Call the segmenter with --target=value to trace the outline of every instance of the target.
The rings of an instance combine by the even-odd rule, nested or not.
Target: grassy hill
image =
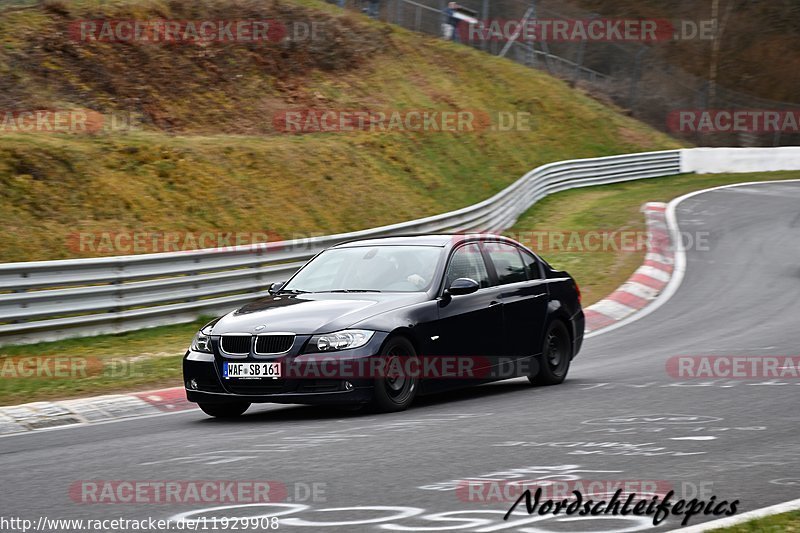
[[[553,160],[676,147],[678,143],[539,72],[458,45],[404,31],[315,0],[169,2],[124,0],[112,2],[51,2],[39,7],[4,13],[0,20],[0,111],[85,108],[103,114],[135,112],[141,117],[139,131],[82,133],[0,133],[0,262],[98,255],[73,245],[77,233],[185,231],[265,232],[272,236],[289,237],[352,230],[420,217],[468,205],[493,194],[533,167]],[[286,24],[315,21],[320,29],[317,39],[287,42],[176,44],[93,42],[73,38],[68,29],[82,19],[197,20],[279,19]],[[295,110],[400,110],[475,111],[494,118],[498,112],[531,113],[530,127],[522,131],[425,131],[280,133],[273,124],[276,113]]]

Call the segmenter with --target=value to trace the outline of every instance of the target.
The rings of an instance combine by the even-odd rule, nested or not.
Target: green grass
[[[50,399],[63,399],[100,394],[139,390],[181,385],[181,358],[196,331],[209,320],[205,318],[188,324],[153,328],[117,335],[106,335],[19,346],[0,347],[0,406]],[[20,370],[20,361],[27,358],[40,361],[47,361],[46,365],[54,365],[58,360],[68,369],[55,377],[25,377]],[[68,376],[74,368],[78,373],[75,379]],[[45,363],[37,364],[37,368],[45,368]]]
[[[793,511],[786,513],[780,514],[753,520],[739,525],[723,528],[715,529],[711,531],[721,533],[800,533],[800,511]]]
[[[0,358],[18,358],[42,356],[53,356],[135,362],[121,365],[122,370],[134,369],[133,375],[110,376],[100,373],[81,379],[45,379],[23,378],[0,380],[0,406],[46,399],[58,399],[119,391],[142,390],[164,386],[180,386],[180,360],[196,330],[206,321],[200,320],[190,324],[162,327],[121,334],[0,348]],[[644,229],[644,221],[639,209],[647,201],[666,201],[689,192],[719,185],[751,181],[800,178],[798,171],[758,174],[690,175],[653,179],[566,191],[544,199],[523,215],[509,234],[536,229],[559,230],[583,230],[621,228]],[[608,294],[627,279],[641,263],[643,253],[543,253],[554,266],[568,269],[580,283],[584,296],[584,304],[588,305]]]

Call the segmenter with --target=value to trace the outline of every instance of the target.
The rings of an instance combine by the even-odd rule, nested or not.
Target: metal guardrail
[[[0,344],[24,343],[116,332],[191,321],[201,315],[224,312],[266,294],[270,284],[287,278],[317,252],[345,240],[405,233],[462,232],[494,232],[511,227],[520,215],[543,197],[566,189],[678,174],[680,170],[681,152],[674,150],[555,162],[534,169],[505,189],[483,202],[454,211],[407,222],[354,232],[297,240],[215,249],[100,258],[8,263],[0,266]]]

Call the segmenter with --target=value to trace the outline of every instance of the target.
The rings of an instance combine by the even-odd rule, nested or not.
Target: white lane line
[[[199,408],[180,411],[165,412],[138,416],[134,416],[105,420],[96,422],[80,423],[31,430],[0,435],[0,439],[4,438],[28,436],[39,433],[66,430],[77,428],[85,428],[117,423],[126,422],[177,415],[194,415],[199,420],[210,419],[206,415],[198,416],[201,412]],[[246,420],[248,416],[260,414],[278,409],[292,407],[291,405],[275,404],[257,404],[259,409],[248,413],[242,417],[242,421]]]
[[[683,441],[705,441],[714,440],[718,438],[714,436],[688,436],[684,437],[673,437],[668,440]]]
[[[674,529],[670,531],[679,531],[682,533],[699,533],[736,525],[756,519],[792,511],[800,509],[800,499],[796,499],[779,504],[759,509],[731,517],[712,521],[688,527]]]
[[[692,192],[672,200],[667,206],[666,217],[672,243],[674,248],[675,264],[672,277],[667,285],[656,300],[642,310],[616,323],[586,334],[584,338],[589,338],[610,332],[627,325],[647,316],[668,302],[677,291],[682,283],[686,268],[686,251],[683,245],[676,213],[678,205],[685,200],[701,194],[718,190],[754,185],[787,183],[800,182],[800,179],[791,179],[789,180],[772,180],[742,183],[725,185]]]
[[[94,422],[79,423],[45,428],[41,428],[19,432],[4,434],[0,435],[0,439],[12,437],[27,436],[45,432],[66,430],[70,429],[92,427],[122,422],[136,421],[151,418],[182,414],[188,414],[192,413],[197,414],[197,410],[191,410],[167,412],[137,416],[133,416]]]

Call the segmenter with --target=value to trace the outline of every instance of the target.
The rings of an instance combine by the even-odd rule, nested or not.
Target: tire
[[[210,416],[218,418],[235,418],[243,414],[251,405],[249,402],[231,402],[227,403],[199,403],[198,405],[202,411]]]
[[[535,373],[528,376],[529,381],[535,385],[554,385],[561,384],[567,376],[572,356],[572,348],[569,334],[564,322],[557,320],[549,325],[544,336],[542,352],[537,359],[538,365],[534,365]]]
[[[413,401],[419,387],[419,378],[407,376],[392,377],[388,375],[374,379],[374,389],[372,401],[369,405],[370,410],[376,412],[396,412],[405,410]],[[411,358],[417,358],[416,352],[411,342],[404,337],[395,336],[388,339],[381,350],[380,357],[387,358],[387,368],[392,358],[397,358],[404,362]],[[401,368],[408,368],[411,366],[403,364]]]

